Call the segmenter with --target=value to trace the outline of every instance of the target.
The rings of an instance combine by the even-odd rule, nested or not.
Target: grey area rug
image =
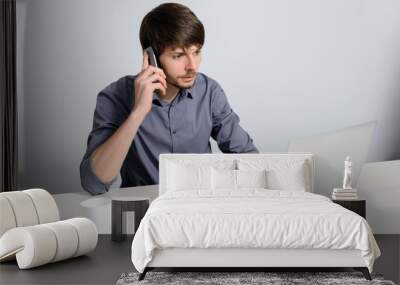
[[[138,281],[139,273],[123,273],[115,285],[151,284],[155,284],[159,285],[168,284],[176,285],[191,284],[211,284],[215,285],[220,284],[226,285],[239,284],[264,284],[273,285],[280,284],[284,285],[299,284],[330,284],[328,285],[365,284],[395,285],[394,281],[384,280],[383,275],[372,274],[372,281],[366,280],[361,272],[154,272],[150,271],[146,275],[145,279]]]

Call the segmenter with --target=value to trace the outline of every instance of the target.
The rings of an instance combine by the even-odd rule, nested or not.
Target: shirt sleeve
[[[212,93],[211,105],[212,115],[212,124],[213,124],[211,136],[217,142],[218,146],[223,153],[259,153],[259,151],[254,144],[252,139],[246,131],[239,125],[240,119],[238,115],[233,111],[222,88],[216,82],[216,86]]]
[[[108,183],[103,183],[95,173],[92,167],[90,157],[95,150],[110,137],[111,137],[127,117],[130,111],[127,102],[123,99],[127,92],[120,86],[121,82],[117,82],[111,84],[100,92],[97,97],[96,107],[94,112],[92,129],[88,137],[86,151],[80,164],[80,174],[81,184],[84,190],[94,195],[106,193],[112,184],[119,177],[116,177]]]

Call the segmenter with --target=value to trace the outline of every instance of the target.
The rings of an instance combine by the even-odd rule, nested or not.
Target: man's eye
[[[201,50],[198,50],[194,53],[197,55],[199,55],[201,52]]]
[[[173,59],[178,59],[183,55],[178,54],[180,55],[175,55],[174,54]]]

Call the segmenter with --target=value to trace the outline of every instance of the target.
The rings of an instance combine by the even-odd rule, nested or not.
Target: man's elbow
[[[256,149],[253,149],[247,152],[248,153],[260,153],[258,149],[254,148]]]
[[[260,152],[256,146],[255,145],[253,141],[254,140],[249,137],[248,143],[246,145],[246,147],[245,147],[243,152],[246,153],[260,153]]]
[[[102,183],[92,170],[90,167],[89,162],[90,164],[89,159],[88,159],[81,161],[80,168],[80,175],[81,185],[84,190],[92,195],[99,195],[108,192],[109,185]]]
[[[243,152],[244,153],[260,153],[258,149],[254,146],[254,147],[250,149]]]
[[[107,191],[105,187],[97,187],[92,184],[88,183],[87,182],[87,181],[83,179],[83,181],[81,178],[81,185],[84,190],[90,194],[94,196],[94,195],[98,195],[106,193]]]

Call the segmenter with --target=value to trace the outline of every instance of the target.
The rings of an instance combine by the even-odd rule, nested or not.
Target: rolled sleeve
[[[88,192],[93,195],[103,194],[107,192],[112,184],[116,181],[117,177],[112,180],[111,182],[107,183],[103,183],[97,176],[94,172],[91,166],[90,160],[89,156],[88,158],[82,160],[80,167],[81,183],[83,188]]]
[[[224,91],[217,83],[212,95],[211,109],[212,111],[212,124],[213,124],[211,136],[217,143],[221,151],[225,153],[259,153],[259,151],[254,144],[252,139],[246,131],[239,125],[240,119],[238,115],[233,111],[229,104]]]
[[[127,92],[123,92],[123,82],[120,80],[111,84],[99,93],[97,97],[96,107],[94,113],[92,129],[88,137],[86,151],[80,164],[80,174],[81,184],[84,190],[94,195],[101,194],[107,192],[112,184],[119,177],[115,177],[110,183],[103,183],[95,173],[92,167],[90,157],[94,151],[110,137],[111,137],[127,117],[130,111],[130,107],[124,102],[128,101],[121,96],[125,96]]]

